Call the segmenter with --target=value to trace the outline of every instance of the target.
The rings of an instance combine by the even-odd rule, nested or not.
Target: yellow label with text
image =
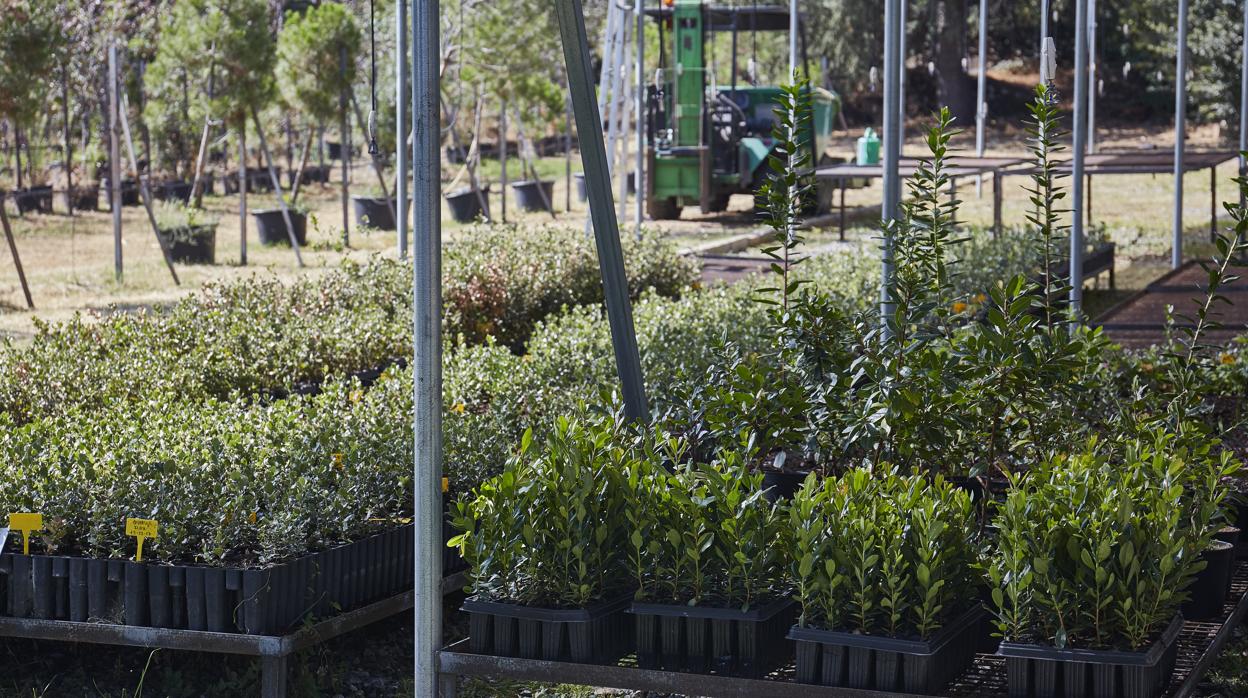
[[[23,554],[29,555],[30,534],[34,531],[43,529],[42,513],[10,513],[9,518],[9,528],[22,532],[23,536]]]
[[[444,494],[449,492],[449,477],[442,477],[441,482],[441,490]]]
[[[126,518],[126,535],[136,537],[137,541],[136,554],[136,561],[142,561],[143,557],[143,547],[146,539],[157,537],[158,523],[154,520],[131,518]]]

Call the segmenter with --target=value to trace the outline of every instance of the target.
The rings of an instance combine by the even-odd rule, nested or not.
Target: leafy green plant
[[[1005,640],[1069,647],[1139,649],[1147,645],[1172,618],[1186,597],[1184,590],[1203,565],[1198,558],[1221,523],[1221,510],[1227,491],[1220,481],[1240,469],[1229,453],[1211,454],[1207,446],[1201,451],[1186,451],[1172,436],[1159,431],[1151,441],[1092,442],[1080,452],[1054,456],[1035,465],[1028,474],[1013,477],[1013,487],[995,520],[1001,532],[986,569],[997,611],[997,630]]]
[[[969,495],[938,477],[932,481],[922,475],[902,475],[893,467],[877,473],[859,469],[825,479],[809,476],[790,504],[788,515],[792,538],[788,554],[802,609],[799,625],[893,637],[914,636],[927,638],[976,602],[974,516]]]
[[[448,543],[458,548],[468,564],[472,590],[483,599],[543,607],[583,607],[626,591],[629,579],[623,562],[627,531],[624,525],[625,471],[635,466],[632,455],[618,444],[619,423],[605,422],[592,423],[560,418],[543,445],[532,451],[532,432],[525,432],[518,455],[500,475],[487,481],[457,504],[453,523],[460,533]]]

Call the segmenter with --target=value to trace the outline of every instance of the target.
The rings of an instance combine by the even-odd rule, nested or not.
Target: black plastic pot
[[[123,207],[140,205],[140,192],[138,184],[134,179],[123,179],[121,183],[121,204]],[[112,211],[112,190],[110,181],[106,178],[101,181],[101,195],[109,204],[108,210]]]
[[[264,569],[227,568],[139,563],[128,561],[36,555],[0,554],[0,612],[11,617],[91,622],[277,636],[293,631],[311,618],[329,617],[410,590],[414,577],[414,528],[409,524],[351,543],[298,557]]]
[[[986,616],[985,608],[978,603],[943,627],[928,640],[908,640],[793,626],[787,636],[796,642],[796,680],[801,683],[914,694],[935,694],[965,670],[974,660]]]
[[[357,225],[370,227],[380,230],[390,231],[395,230],[396,224],[390,206],[398,207],[396,199],[390,199],[389,203],[383,198],[353,196],[352,201]]]
[[[489,217],[488,200],[489,187],[487,185],[480,188],[480,197],[470,187],[458,189],[445,195],[453,217],[455,221],[465,223],[474,221],[480,217]],[[481,206],[484,200],[485,206]]]
[[[1182,612],[1185,617],[1192,619],[1203,619],[1217,617],[1221,615],[1229,587],[1235,559],[1235,548],[1231,543],[1215,539],[1209,548],[1199,556],[1207,564],[1196,576],[1188,590],[1189,600],[1182,605]]]
[[[343,149],[341,143],[328,141],[326,143],[326,154],[330,159],[341,160]],[[357,153],[353,146],[350,150],[350,154],[353,156]]]
[[[470,598],[463,603],[462,610],[469,614],[470,632],[469,646],[472,652],[499,656],[586,663],[611,663],[628,652],[631,632],[631,619],[625,612],[632,594],[581,609],[549,609],[486,601]]]
[[[330,175],[330,166],[305,166],[300,177],[301,184],[322,183],[328,183]],[[294,185],[295,175],[293,171],[288,174],[288,183],[292,188]]]
[[[23,214],[29,212],[52,213],[53,197],[52,186],[37,186],[13,192],[11,196],[14,200],[18,212]]]
[[[1005,656],[1009,698],[1044,698],[1058,696],[1065,698],[1155,698],[1165,691],[1175,664],[1178,638],[1183,626],[1183,616],[1178,614],[1148,650],[1140,652],[1107,650],[1059,649],[1048,646],[1002,642],[997,655]]]
[[[75,187],[72,191],[68,191],[61,194],[62,202],[69,208],[68,204],[72,203],[72,208],[76,211],[94,211],[98,209],[99,197],[99,188],[94,186],[88,187]]]
[[[791,658],[791,646],[784,638],[796,615],[797,605],[790,599],[783,598],[749,611],[681,605],[634,603],[629,611],[636,619],[636,649],[639,667],[703,673],[708,671],[746,677],[760,677]]]
[[[279,208],[252,212],[260,242],[264,245],[290,245],[290,240],[282,210]],[[290,208],[289,213],[294,229],[296,240],[301,247],[306,245],[306,214]]]
[[[554,180],[543,180],[539,181],[521,181],[511,184],[517,206],[521,209],[527,211],[542,211],[547,212],[552,210]]]
[[[772,471],[764,470],[763,485],[767,490],[764,496],[771,502],[790,500],[800,488],[808,473]]]
[[[1248,495],[1240,493],[1234,493],[1231,498],[1230,507],[1235,513],[1233,524],[1242,529],[1248,525]],[[1241,536],[1236,545],[1237,553],[1237,557],[1248,557],[1248,536]]]
[[[247,175],[250,188],[249,191],[260,192],[271,192],[274,188],[272,179],[267,168],[248,168]],[[274,170],[279,182],[281,177],[281,167],[274,166]]]
[[[169,250],[170,256],[175,263],[194,264],[215,264],[215,247],[217,224],[169,229],[161,229],[160,233],[164,239]]]
[[[154,193],[156,198],[163,201],[179,201],[183,203],[189,202],[192,189],[192,184],[188,182],[178,181],[166,182],[155,187]]]

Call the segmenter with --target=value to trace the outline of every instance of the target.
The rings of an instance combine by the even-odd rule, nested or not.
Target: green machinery
[[[647,173],[645,195],[650,216],[655,219],[676,219],[684,206],[698,205],[704,213],[726,210],[731,194],[754,192],[767,174],[767,158],[774,146],[772,132],[779,90],[778,86],[738,85],[737,39],[740,33],[789,31],[789,13],[786,7],[750,5],[716,5],[697,0],[663,0],[661,7],[648,9],[646,14],[658,20],[660,33],[660,67],[647,93]],[[812,93],[813,115],[810,132],[803,140],[814,145],[814,162],[820,162],[828,146],[840,103],[838,95],[816,86]],[[732,43],[732,79],[729,85],[719,85],[708,63],[711,36],[730,31]],[[831,187],[819,187],[817,207],[825,211],[831,202]]]

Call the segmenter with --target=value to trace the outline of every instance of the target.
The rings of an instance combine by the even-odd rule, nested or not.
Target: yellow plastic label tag
[[[335,465],[340,471],[344,469],[344,454],[340,452],[335,452],[337,453],[333,453],[333,460]]]
[[[132,518],[126,518],[126,535],[137,538],[136,561],[142,561],[143,547],[145,540],[149,538],[156,538],[158,530],[158,525],[157,521],[144,519]]]
[[[10,513],[9,518],[9,527],[14,530],[20,531],[23,536],[23,555],[29,555],[29,548],[31,533],[43,529],[42,515],[39,513]]]
[[[449,478],[445,476],[441,478],[441,490],[444,494],[449,492]]]

